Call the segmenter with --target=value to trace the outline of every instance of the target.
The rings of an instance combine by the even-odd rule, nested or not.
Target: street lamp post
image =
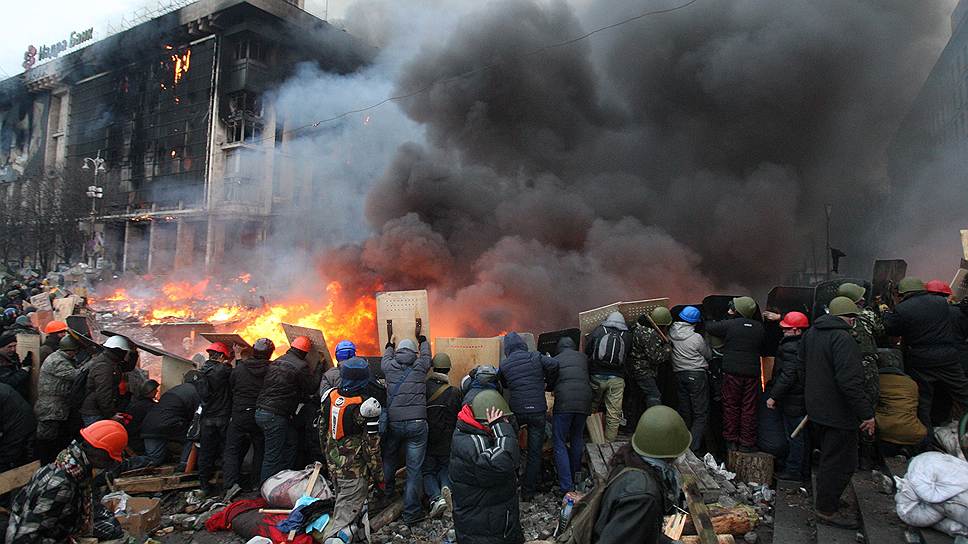
[[[95,266],[94,257],[94,249],[96,246],[95,223],[96,211],[96,204],[97,200],[103,198],[103,188],[97,185],[98,174],[106,172],[105,161],[101,156],[101,150],[98,150],[96,158],[84,158],[83,170],[91,170],[93,167],[93,179],[94,185],[88,186],[86,195],[91,199],[90,224],[91,235],[90,250],[88,257],[89,264],[92,268]]]

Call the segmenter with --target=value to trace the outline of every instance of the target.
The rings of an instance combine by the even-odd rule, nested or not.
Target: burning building
[[[303,10],[301,1],[265,0],[201,0],[42,64],[27,67],[26,73],[0,82],[0,181],[0,199],[24,198],[31,183],[47,185],[59,206],[72,209],[85,228],[86,254],[112,271],[162,274],[185,268],[219,271],[227,254],[259,245],[280,221],[288,221],[293,205],[309,184],[304,169],[286,154],[292,122],[277,112],[266,95],[302,63],[311,63],[326,73],[346,74],[368,63],[373,51],[357,40]],[[84,198],[89,186],[100,187],[103,198]]]

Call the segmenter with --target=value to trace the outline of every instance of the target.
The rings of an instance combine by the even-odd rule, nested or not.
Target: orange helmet
[[[312,350],[313,344],[312,340],[305,336],[299,336],[294,338],[291,344],[291,347],[308,353]]]
[[[117,421],[111,420],[100,420],[80,430],[80,434],[87,443],[96,448],[101,449],[107,452],[111,458],[118,462],[122,461],[122,453],[128,442],[128,434],[123,425]]]
[[[214,342],[205,350],[208,352],[214,352],[222,354],[226,358],[231,359],[233,356],[233,352],[225,343],[221,342]]]
[[[925,283],[925,290],[931,293],[942,294],[948,296],[952,296],[952,291],[949,285],[941,280],[935,279]]]
[[[45,334],[51,334],[65,331],[69,328],[65,322],[56,320],[50,322],[46,325],[44,330]]]

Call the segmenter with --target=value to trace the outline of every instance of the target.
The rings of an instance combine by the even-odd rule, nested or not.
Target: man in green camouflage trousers
[[[365,360],[355,357],[340,363],[340,385],[324,393],[321,402],[320,444],[325,456],[330,475],[336,481],[338,488],[333,515],[322,533],[323,538],[335,537],[345,542],[350,542],[357,531],[357,523],[363,510],[371,483],[376,484],[382,481],[383,474],[379,440],[379,418],[382,408],[377,400],[366,393],[370,379],[369,366]]]
[[[640,316],[632,332],[632,345],[629,357],[629,374],[645,395],[646,409],[662,404],[661,394],[656,380],[660,366],[669,362],[671,355],[671,344],[665,339],[664,335],[672,321],[672,316],[667,308],[660,307],[647,314]],[[658,329],[653,327],[649,317],[654,324]]]

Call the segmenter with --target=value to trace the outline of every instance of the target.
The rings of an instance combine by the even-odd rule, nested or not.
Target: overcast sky
[[[4,36],[3,45],[0,49],[0,78],[6,78],[22,72],[23,55],[28,45],[43,46],[67,39],[71,32],[83,30],[94,27],[94,40],[104,38],[107,25],[118,26],[123,18],[130,20],[134,17],[135,12],[147,6],[157,7],[159,0],[98,0],[94,2],[85,2],[74,0],[44,0],[32,10],[15,10],[9,5],[0,21],[0,36]],[[340,17],[351,0],[329,0],[329,11],[332,18]],[[307,0],[306,9],[322,18],[327,0]],[[169,0],[160,0],[165,5]]]

